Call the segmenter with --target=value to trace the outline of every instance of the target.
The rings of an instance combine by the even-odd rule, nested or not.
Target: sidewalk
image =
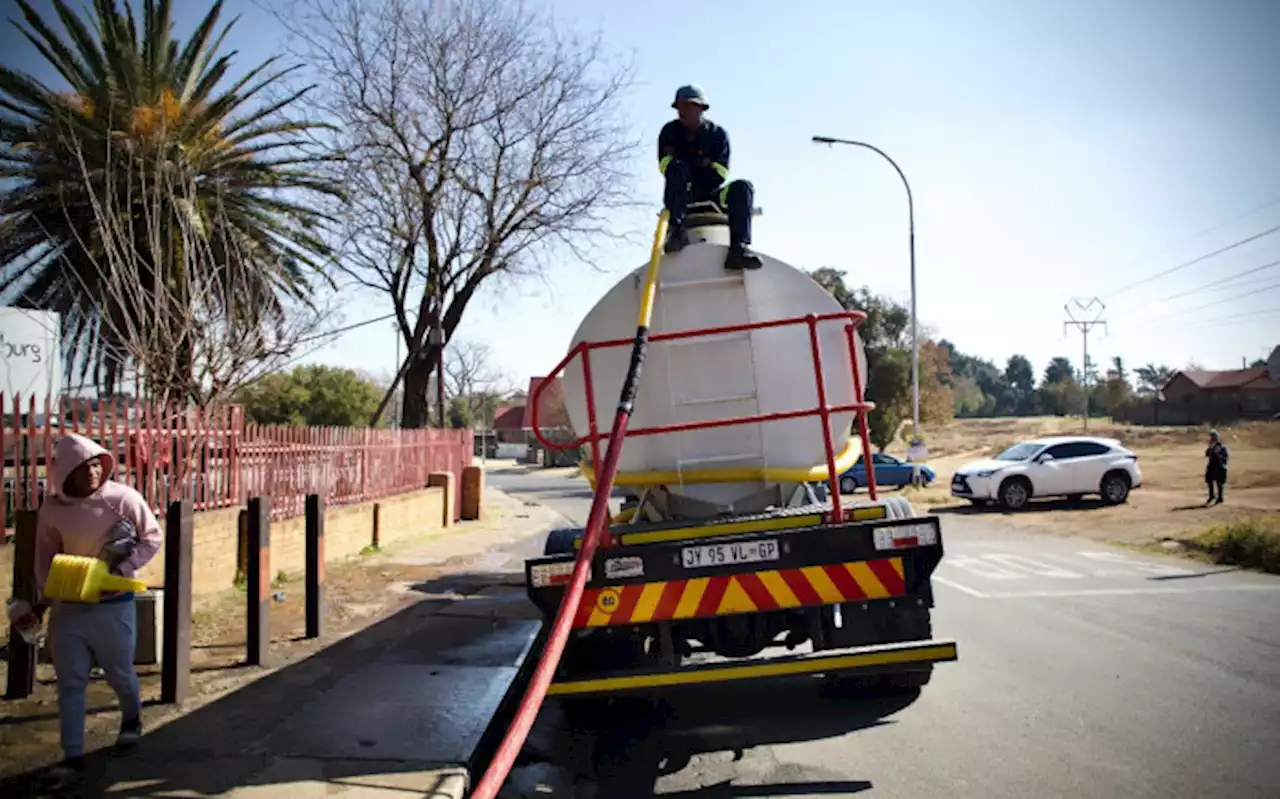
[[[565,521],[551,510],[487,489],[485,520],[330,567],[326,575],[328,635],[319,642],[301,640],[301,582],[293,579],[281,586],[285,598],[272,607],[272,667],[243,668],[243,596],[233,596],[202,609],[195,634],[200,657],[193,656],[193,696],[183,709],[149,705],[143,713],[148,732],[138,750],[124,757],[95,757],[90,770],[100,796],[349,797],[461,796],[470,766],[493,715],[528,656],[541,623],[523,591],[523,560],[541,552],[544,531]],[[51,676],[42,666],[41,683],[32,699],[0,704],[5,715],[0,724],[0,777],[47,764],[57,759],[56,702]],[[109,744],[118,723],[108,689],[98,681],[90,695],[90,747]],[[145,699],[158,696],[158,678],[148,671],[143,678]],[[21,777],[0,789],[5,796],[26,794]]]

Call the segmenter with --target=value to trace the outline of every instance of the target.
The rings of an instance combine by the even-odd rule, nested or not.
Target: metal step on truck
[[[914,689],[928,683],[935,664],[957,659],[956,642],[932,638],[932,574],[944,555],[940,523],[935,516],[918,516],[903,497],[881,498],[870,472],[867,498],[841,496],[839,478],[861,455],[870,463],[865,355],[856,329],[866,314],[845,309],[804,272],[767,255],[760,270],[726,271],[727,221],[715,208],[692,209],[688,223],[692,244],[676,254],[661,255],[656,234],[653,260],[621,280],[586,314],[563,361],[530,397],[535,434],[547,448],[589,447],[590,458],[581,471],[598,491],[618,487],[628,495],[620,511],[607,517],[548,695],[567,701],[651,692],[712,682],[812,677],[872,689]],[[525,564],[529,596],[550,621],[557,615],[571,580],[584,529],[562,529],[548,535],[544,555]],[[541,392],[560,376],[576,440],[543,441],[537,426]],[[602,426],[598,399],[611,400],[625,383],[621,411],[629,412],[629,425]],[[617,473],[601,480],[602,463]],[[639,312],[640,332],[629,326]]]

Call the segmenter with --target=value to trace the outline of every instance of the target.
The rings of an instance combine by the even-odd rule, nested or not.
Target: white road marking
[[[1180,588],[1171,587],[1086,589],[1055,591],[1005,592],[986,594],[981,598],[990,599],[1053,598],[1072,597],[1152,595],[1173,594],[1192,594],[1210,592],[1232,592],[1275,591],[1280,590],[1280,583],[1275,584],[1251,584],[1208,586]]]
[[[1108,588],[1049,591],[1003,592],[986,593],[941,577],[933,576],[933,582],[983,600],[997,600],[1043,598],[1070,598],[1155,595],[1192,594],[1210,592],[1255,592],[1280,591],[1280,582],[1273,584],[1248,584],[1220,586],[1178,587]]]
[[[1007,567],[988,560],[989,556],[974,556],[960,557],[951,556],[944,558],[941,565],[962,569],[983,578],[995,580],[1007,580],[1026,579],[1028,575],[1011,570]]]
[[[1131,558],[1119,553],[1103,551],[1084,551],[1077,553],[1081,556],[1092,560],[1124,567],[1140,572],[1162,576],[1190,575],[1195,573],[1193,570],[1169,565],[1144,561]]]
[[[1085,576],[1079,573],[1056,567],[1017,555],[1007,554],[992,554],[986,556],[988,560],[994,561],[1010,568],[1026,571],[1031,575],[1045,577],[1065,579],[1078,579]]]
[[[984,591],[936,574],[931,579],[936,583],[980,599],[1017,599],[1191,594],[1210,592],[1251,592],[1280,590],[1280,581],[1218,584],[1196,581],[1157,585],[1150,582],[1153,577],[1193,577],[1201,574],[1199,570],[1133,558],[1120,553],[1103,551],[1080,551],[1075,558],[1037,553],[1037,559],[1006,553],[960,555],[950,554],[941,562],[939,571],[953,577],[958,573],[940,567],[952,567],[978,580],[1005,582],[1039,577],[1057,580],[1078,580],[1085,577],[1121,577],[1122,586],[1051,590],[1003,591]],[[1103,566],[1103,568],[1080,568],[1080,563]],[[1057,564],[1062,563],[1075,567],[1079,572]]]
[[[971,588],[934,575],[931,579],[933,583],[943,585],[981,599],[990,598],[987,594]]]

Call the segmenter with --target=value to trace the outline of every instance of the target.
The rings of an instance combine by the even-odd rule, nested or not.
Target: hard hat
[[[699,104],[705,109],[709,108],[709,104],[706,99],[706,96],[702,89],[694,85],[686,85],[679,88],[676,93],[675,99],[672,104],[672,108],[676,108],[680,102],[685,101],[693,102]]]

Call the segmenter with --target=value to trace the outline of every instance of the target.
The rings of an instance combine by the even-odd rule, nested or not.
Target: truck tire
[[[548,556],[575,553],[574,541],[582,532],[582,528],[562,528],[552,530],[548,533],[544,546],[544,555]]]
[[[572,639],[564,655],[565,671],[572,680],[603,672],[618,671],[636,667],[644,658],[641,642],[628,636],[593,633]],[[624,703],[630,708],[623,698],[606,695],[588,695],[584,696],[564,696],[559,699],[561,710],[569,727],[576,730],[591,730],[605,726]],[[628,698],[632,704],[637,700]]]
[[[929,683],[933,670],[933,663],[890,674],[866,676],[832,674],[825,679],[826,687],[841,696],[857,696],[890,694],[918,689]],[[928,607],[913,607],[899,610],[887,618],[880,637],[883,643],[897,643],[927,640],[932,638],[931,611]]]
[[[893,629],[896,641],[906,641],[927,640],[932,639],[931,610],[926,607],[918,607],[903,611],[897,615]],[[888,675],[882,680],[882,689],[892,692],[916,690],[929,683],[933,670],[933,663]]]

